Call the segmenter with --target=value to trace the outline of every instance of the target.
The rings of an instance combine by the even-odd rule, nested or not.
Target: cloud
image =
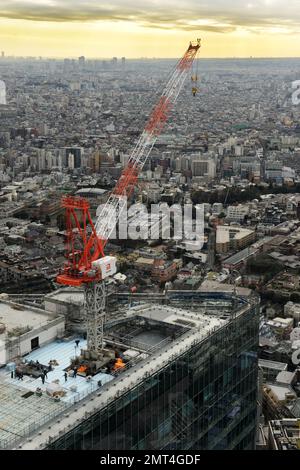
[[[19,19],[40,22],[46,21],[51,22],[83,22],[106,21],[128,21],[146,27],[165,29],[208,31],[220,33],[232,32],[240,28],[256,32],[268,30],[272,31],[276,28],[288,33],[300,31],[300,15],[299,0],[243,0],[213,0],[209,1],[195,0],[143,0],[140,7],[135,0],[115,0],[111,3],[99,2],[99,0],[1,0],[0,7],[0,18]]]

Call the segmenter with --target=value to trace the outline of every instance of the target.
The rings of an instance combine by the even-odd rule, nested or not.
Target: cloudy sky
[[[300,0],[115,0],[0,0],[0,49],[5,51],[7,55],[37,55],[57,57],[77,56],[100,57],[124,56],[129,57],[177,57],[188,40],[201,36],[203,43],[202,55],[206,57],[293,56],[300,56]]]

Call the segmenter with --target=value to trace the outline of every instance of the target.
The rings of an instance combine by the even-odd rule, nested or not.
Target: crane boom
[[[178,97],[188,73],[201,46],[201,42],[199,38],[195,44],[191,42],[183,57],[178,62],[158,102],[152,111],[141,135],[138,140],[126,165],[116,185],[105,204],[97,215],[97,220],[94,227],[88,212],[87,201],[82,198],[67,196],[61,202],[67,213],[67,231],[68,251],[67,255],[68,263],[63,272],[57,278],[58,282],[67,285],[79,285],[95,281],[100,273],[87,275],[91,270],[92,264],[104,256],[104,248],[115,227],[116,219],[127,205],[127,197],[131,195],[137,182],[139,174],[144,166],[159,135],[162,131]],[[81,243],[82,249],[75,249],[74,233],[72,226],[77,230]],[[89,236],[86,225],[86,218],[91,226],[92,232]],[[80,211],[81,218],[77,216]]]

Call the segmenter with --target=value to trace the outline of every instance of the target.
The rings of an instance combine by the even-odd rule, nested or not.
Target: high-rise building
[[[63,162],[64,166],[65,166],[72,169],[81,167],[83,149],[79,147],[68,147],[64,149],[63,149],[65,154],[64,155]]]
[[[192,159],[192,161],[191,168],[193,177],[203,177],[214,178],[216,175],[216,165],[215,160],[211,157],[206,157],[197,156],[197,157]]]
[[[99,150],[96,150],[91,156],[90,160],[90,164],[92,169],[92,171],[97,173],[100,171],[101,163],[102,158],[100,153]]]
[[[4,81],[0,80],[0,105],[6,105],[6,86]]]
[[[105,332],[105,344],[118,344],[127,367],[112,378],[98,381],[98,390],[79,402],[77,406],[64,411],[61,417],[50,425],[43,426],[23,444],[22,448],[122,450],[137,449],[155,450],[254,449],[256,436],[258,363],[257,359],[259,312],[259,301],[256,295],[246,289],[236,292],[216,291],[212,293],[194,292],[195,300],[199,307],[197,311],[179,309],[172,306],[153,305],[136,308],[117,324],[107,325]],[[102,377],[107,376],[109,372],[103,372]]]

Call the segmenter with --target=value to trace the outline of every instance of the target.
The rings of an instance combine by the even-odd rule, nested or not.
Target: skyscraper
[[[82,148],[78,147],[69,147],[65,149],[65,156],[66,166],[72,169],[81,167],[82,159]]]

